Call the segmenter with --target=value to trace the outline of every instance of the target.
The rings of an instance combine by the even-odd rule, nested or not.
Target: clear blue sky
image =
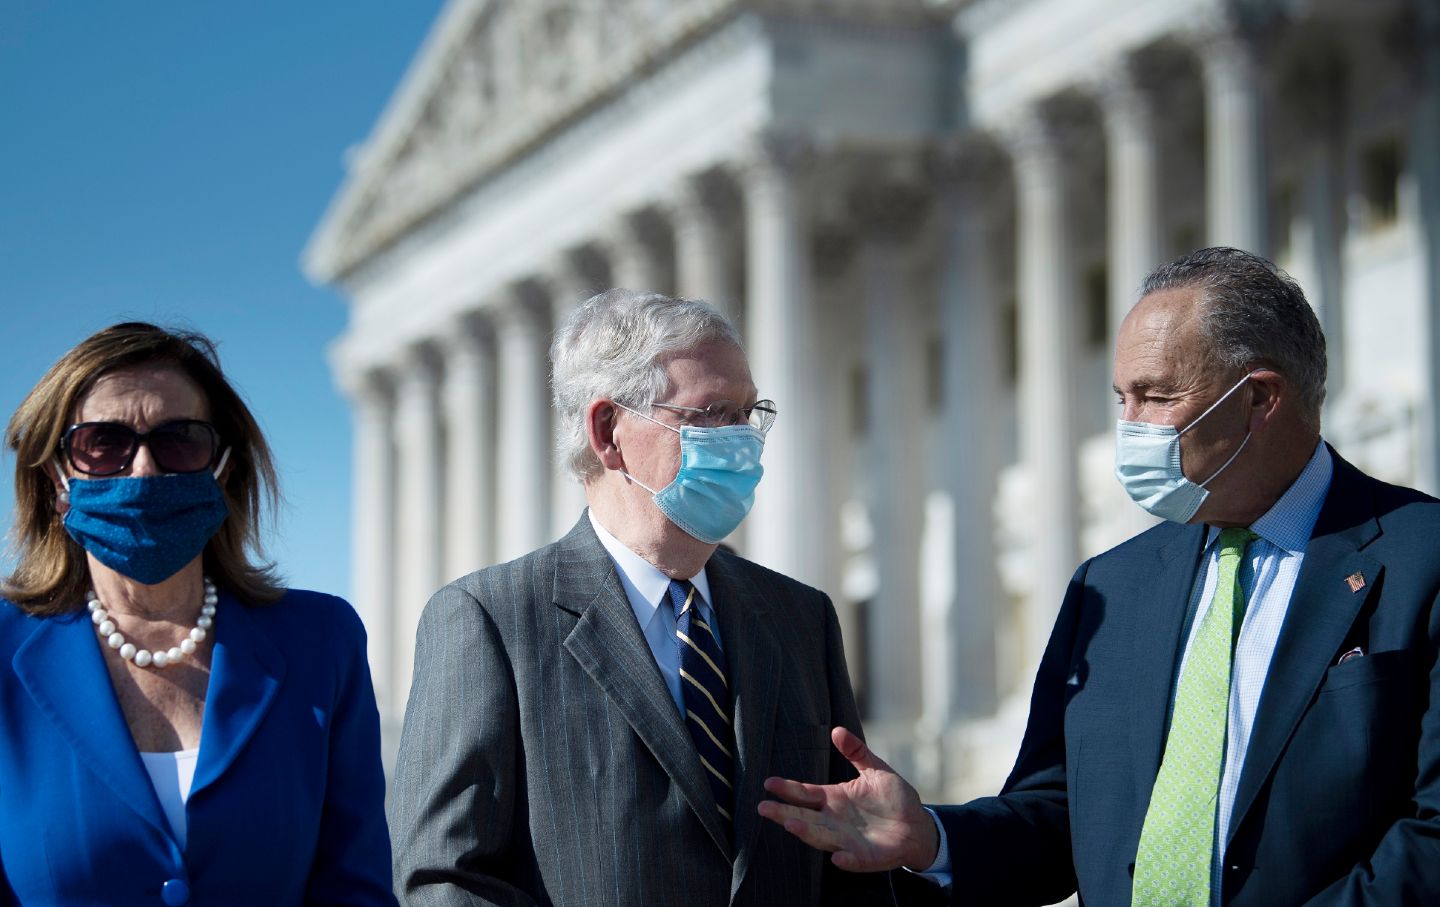
[[[326,365],[326,348],[342,332],[348,314],[337,294],[310,286],[298,270],[300,252],[342,179],[342,153],[367,136],[442,5],[438,0],[252,0],[242,3],[5,0],[0,12],[0,412],[6,422],[24,395],[63,351],[104,325],[136,318],[197,328],[219,341],[223,367],[249,400],[276,452],[286,504],[267,546],[291,585],[349,595],[350,418]],[[13,457],[1,455],[0,508],[8,533],[13,507]]]

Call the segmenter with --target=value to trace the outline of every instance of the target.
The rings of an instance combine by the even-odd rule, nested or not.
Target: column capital
[[[1073,97],[1068,94],[1036,103],[1017,112],[998,127],[998,137],[1010,153],[1017,171],[1039,163],[1057,166],[1063,165],[1066,159],[1073,158],[1082,150],[1086,137],[1081,121],[1082,117]]]
[[[1154,122],[1158,97],[1156,74],[1140,55],[1126,54],[1112,61],[1097,73],[1089,85],[1100,104],[1102,116],[1107,132],[1112,138],[1128,126],[1139,125],[1150,126]]]
[[[658,267],[660,260],[668,251],[669,238],[665,214],[655,205],[648,206],[619,215],[604,232],[605,239],[596,241],[604,250],[609,261],[613,283],[639,291],[652,291],[658,289],[663,276]]]
[[[1206,73],[1218,68],[1232,68],[1239,65],[1254,66],[1261,64],[1274,45],[1289,17],[1279,4],[1266,0],[1226,0],[1195,10],[1181,30],[1181,37],[1199,56]]]
[[[350,399],[362,407],[382,405],[388,402],[394,393],[395,385],[393,370],[388,366],[371,363],[356,365],[345,365],[336,369],[337,382],[343,393]]]
[[[698,216],[713,216],[729,213],[736,207],[736,198],[732,179],[721,167],[716,167],[686,175],[676,181],[663,204],[676,218],[678,228],[681,221],[689,221]]]
[[[944,193],[978,201],[987,200],[995,186],[1002,182],[1009,166],[1007,153],[990,134],[972,131],[949,135],[934,141],[927,150],[925,162],[929,179]]]
[[[544,276],[539,279],[545,286],[550,296],[552,309],[556,312],[568,312],[593,296],[607,289],[610,282],[607,278],[604,249],[595,241],[560,252],[549,259],[542,266]]]
[[[772,175],[781,173],[792,176],[802,171],[813,159],[816,153],[815,141],[809,133],[793,127],[772,127],[757,132],[752,138],[747,149],[739,157],[737,167],[747,178],[763,175]]]
[[[473,310],[459,314],[448,321],[443,331],[435,341],[435,345],[443,358],[448,361],[458,357],[473,355],[484,352],[493,342],[494,334],[494,317],[485,311]]]
[[[537,276],[520,280],[505,287],[497,299],[488,309],[497,330],[503,333],[519,330],[543,330],[547,324],[550,295],[542,280]]]
[[[393,358],[391,367],[395,376],[396,387],[402,393],[408,389],[433,385],[439,380],[442,368],[443,354],[439,339],[427,337],[412,341],[400,348]]]
[[[664,236],[665,218],[660,208],[654,205],[647,206],[621,215],[615,222],[616,232],[624,240],[652,251],[662,244]]]
[[[859,176],[848,189],[846,196],[847,209],[860,234],[872,241],[903,242],[913,237],[923,223],[929,210],[930,189],[925,178],[924,161],[920,154],[908,151],[896,152],[859,153],[854,160]]]

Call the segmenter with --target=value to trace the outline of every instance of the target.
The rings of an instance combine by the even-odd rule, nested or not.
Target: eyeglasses
[[[696,427],[710,428],[736,425],[746,422],[763,433],[768,433],[778,416],[775,402],[767,399],[758,401],[749,407],[739,407],[730,401],[717,401],[702,408],[663,403],[652,403],[651,406],[686,414],[683,420],[684,424]]]
[[[219,441],[218,434],[210,423],[198,420],[175,420],[157,426],[145,433],[140,433],[126,425],[114,422],[90,422],[73,425],[62,435],[61,448],[75,471],[94,476],[112,476],[129,467],[141,444],[146,444],[157,467],[169,473],[190,473],[202,471],[213,467]]]

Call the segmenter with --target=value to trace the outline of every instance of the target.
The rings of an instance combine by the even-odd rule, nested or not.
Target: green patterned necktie
[[[1247,529],[1233,528],[1220,532],[1217,586],[1195,637],[1178,684],[1168,738],[1140,837],[1133,882],[1132,907],[1209,907],[1211,901],[1212,857],[1216,843],[1217,798],[1221,779],[1230,692],[1234,629],[1244,607],[1244,596],[1238,581],[1238,568],[1248,543],[1257,536]]]

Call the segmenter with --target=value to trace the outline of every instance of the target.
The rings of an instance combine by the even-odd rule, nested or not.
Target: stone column
[[[708,300],[735,322],[740,313],[738,309],[738,293],[733,281],[734,252],[732,238],[727,227],[727,200],[719,174],[711,171],[686,178],[677,193],[671,209],[675,240],[676,276],[677,292],[681,297]]]
[[[1263,255],[1269,255],[1268,208],[1268,184],[1265,165],[1264,90],[1262,67],[1254,43],[1245,36],[1233,31],[1216,35],[1200,47],[1205,95],[1207,222],[1208,243],[1212,245],[1228,245]]]
[[[513,289],[501,307],[496,311],[499,396],[498,467],[496,560],[511,560],[549,542],[551,457],[550,401],[548,397],[548,351],[549,331],[545,296],[535,285],[527,283]]]
[[[401,648],[413,647],[413,639],[402,639],[396,634],[395,537],[396,473],[393,424],[395,413],[393,390],[387,375],[379,369],[367,369],[351,376],[345,388],[352,402],[355,423],[352,534],[352,601],[366,628],[368,637],[368,655],[378,704],[387,741],[392,741],[390,731],[398,732],[405,701],[396,697],[397,671]]]
[[[1135,61],[1127,59],[1116,64],[1102,83],[1102,109],[1107,146],[1108,210],[1110,299],[1108,309],[1109,332],[1112,347],[1121,321],[1138,298],[1138,290],[1145,277],[1162,262],[1163,255],[1159,149],[1154,99],[1144,86],[1149,83]]]
[[[868,358],[866,408],[869,430],[866,442],[867,503],[875,538],[871,551],[877,574],[878,593],[868,612],[867,647],[875,669],[869,672],[867,719],[883,722],[911,721],[919,716],[921,704],[920,556],[924,482],[918,440],[926,431],[925,347],[924,319],[908,279],[908,250],[923,220],[927,193],[914,174],[902,173],[907,161],[883,160],[862,162],[863,177],[851,194],[851,215],[861,232],[859,260],[865,303],[865,350]]]
[[[748,265],[745,318],[750,365],[761,395],[775,399],[780,415],[767,440],[764,458],[766,474],[758,489],[755,506],[747,522],[748,550],[764,565],[825,589],[829,584],[834,527],[821,516],[831,487],[827,453],[822,442],[823,389],[815,380],[820,352],[815,345],[816,327],[810,260],[810,232],[800,173],[807,154],[805,142],[790,134],[768,134],[761,139],[742,176]]]
[[[1108,193],[1108,259],[1109,281],[1108,328],[1112,359],[1120,325],[1137,299],[1145,277],[1164,261],[1160,180],[1160,151],[1153,89],[1160,76],[1147,70],[1139,59],[1127,58],[1117,62],[1102,82],[1102,110],[1107,147]],[[1108,489],[1117,502],[1115,537],[1122,538],[1137,534],[1155,523],[1144,511],[1130,502],[1117,482]]]
[[[1434,391],[1440,387],[1440,11],[1434,3],[1418,3],[1420,34],[1420,64],[1421,82],[1413,124],[1411,161],[1416,173],[1420,210],[1419,226],[1423,235],[1422,268],[1428,345],[1426,359],[1428,393],[1422,394],[1421,437],[1422,462],[1418,481],[1421,487],[1432,494],[1440,490],[1440,395]]]
[[[581,252],[563,256],[551,266],[547,280],[550,296],[551,321],[557,331],[578,305],[605,288],[586,254]],[[586,506],[584,487],[559,457],[563,429],[558,412],[554,410],[552,401],[551,419],[553,431],[551,444],[552,486],[552,506],[550,518],[550,535],[558,538],[571,529]]]
[[[494,338],[486,321],[475,314],[468,314],[452,324],[441,344],[445,361],[443,394],[446,424],[445,529],[445,579],[453,579],[495,562],[494,555],[496,460],[496,395]]]
[[[396,446],[397,450],[397,533],[395,554],[397,578],[395,686],[395,702],[401,706],[407,700],[413,667],[415,638],[419,618],[430,597],[443,582],[443,550],[442,546],[444,461],[438,392],[440,375],[437,351],[427,342],[407,347],[397,366]]]
[[[1011,135],[1017,198],[1020,405],[1019,448],[1030,486],[1030,511],[1033,516],[1032,555],[1033,587],[1025,610],[1022,634],[1026,663],[1038,663],[1077,559],[1079,530],[1074,373],[1077,360],[1075,268],[1072,260],[1067,178],[1062,137],[1042,116],[1031,116]]]
[[[668,251],[663,222],[655,211],[647,209],[622,216],[615,224],[606,240],[614,285],[638,291],[669,293],[671,285],[671,269],[663,259]]]
[[[1338,51],[1317,50],[1303,70],[1296,91],[1306,132],[1311,137],[1304,197],[1309,244],[1305,251],[1312,263],[1314,285],[1308,288],[1308,297],[1316,311],[1326,338],[1328,400],[1336,400],[1343,389],[1346,368],[1343,299],[1343,249],[1346,152],[1344,134],[1347,104],[1345,63]]]
[[[992,716],[998,706],[997,609],[1003,597],[996,568],[994,505],[1001,462],[998,433],[990,428],[1013,416],[996,410],[1002,379],[1001,306],[994,287],[994,259],[987,227],[1003,162],[995,149],[977,140],[952,142],[940,149],[937,200],[941,248],[940,294],[943,362],[940,448],[947,463],[942,473],[952,515],[949,544],[950,568],[934,578],[936,589],[928,596],[922,631],[925,705],[923,725],[937,736],[957,721]]]

